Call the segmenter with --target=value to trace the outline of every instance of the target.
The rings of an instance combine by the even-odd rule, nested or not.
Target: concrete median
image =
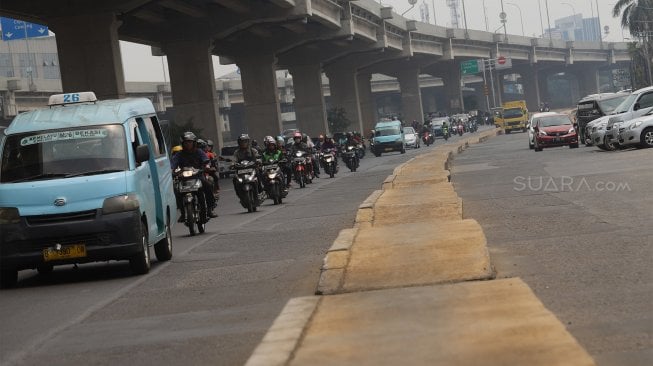
[[[462,201],[455,192],[450,183],[440,183],[428,185],[420,185],[409,188],[397,188],[384,191],[374,205],[372,221],[374,226],[397,224],[407,222],[432,222],[438,220],[462,220]]]

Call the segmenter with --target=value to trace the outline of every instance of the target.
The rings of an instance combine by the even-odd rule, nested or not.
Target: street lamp
[[[401,14],[401,16],[403,16],[408,12],[413,9],[415,5],[417,2],[417,0],[408,0],[408,3],[412,6]]]
[[[513,3],[508,2],[505,4],[511,5],[517,8],[519,11],[521,23],[522,36],[524,36],[524,29],[523,18],[521,9],[518,5]]]

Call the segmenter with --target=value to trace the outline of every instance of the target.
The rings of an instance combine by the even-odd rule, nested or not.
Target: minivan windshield
[[[618,96],[618,97],[607,99],[597,101],[599,105],[604,114],[610,114],[629,96],[627,95]]]
[[[128,161],[125,133],[122,125],[104,125],[98,126],[29,132],[7,136],[1,156],[0,183],[11,183],[99,174],[126,170],[129,166]]]
[[[382,128],[378,129],[374,132],[376,137],[383,136],[388,136],[399,135],[401,132],[399,128],[397,127],[388,127],[386,128]]]
[[[618,114],[627,112],[631,108],[630,107],[635,101],[638,95],[634,94],[631,94],[620,104],[615,108],[613,113],[611,114]]]

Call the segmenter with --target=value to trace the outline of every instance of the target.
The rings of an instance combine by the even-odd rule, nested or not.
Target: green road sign
[[[480,69],[478,64],[478,60],[467,60],[469,61],[465,61],[460,64],[461,72],[462,75],[476,74],[480,72]]]

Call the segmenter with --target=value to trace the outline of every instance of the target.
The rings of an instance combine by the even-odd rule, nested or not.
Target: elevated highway
[[[453,111],[463,108],[459,66],[462,61],[477,58],[495,58],[500,55],[512,59],[513,68],[496,73],[500,80],[503,73],[519,73],[525,85],[525,97],[532,109],[547,97],[541,81],[549,74],[563,72],[575,75],[581,95],[598,91],[598,70],[630,63],[626,43],[584,43],[497,34],[472,30],[450,29],[406,19],[372,0],[100,0],[91,2],[80,0],[3,0],[0,4],[0,15],[46,24],[56,33],[63,87],[64,91],[93,90],[102,98],[125,96],[125,84],[118,41],[123,40],[147,44],[168,57],[172,91],[177,119],[182,123],[191,120],[199,125],[209,137],[221,139],[222,127],[211,56],[220,55],[224,62],[236,63],[240,67],[247,130],[256,137],[277,134],[282,127],[276,69],[287,68],[293,76],[296,113],[299,127],[312,134],[326,130],[326,115],[321,76],[324,72],[329,79],[332,105],[344,108],[355,129],[368,130],[376,120],[376,109],[371,95],[370,76],[377,72],[398,78],[402,94],[403,115],[409,120],[423,118],[423,109],[418,78],[422,73],[442,78],[446,89],[446,106]]]

